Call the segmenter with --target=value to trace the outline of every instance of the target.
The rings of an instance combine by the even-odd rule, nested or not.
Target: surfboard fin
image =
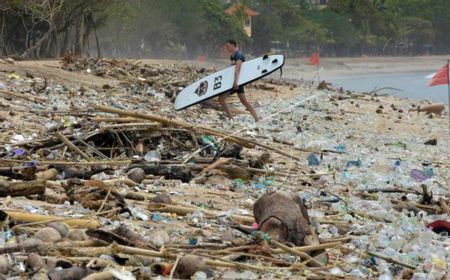
[[[262,74],[264,74],[268,72],[267,69],[263,69],[265,70],[262,70]]]
[[[268,59],[269,55],[270,54],[266,54],[263,56],[263,60],[264,60]]]
[[[272,62],[274,65],[274,63],[278,63],[278,59],[274,59]]]

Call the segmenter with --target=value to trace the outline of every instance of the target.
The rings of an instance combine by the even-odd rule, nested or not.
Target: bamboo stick
[[[111,244],[111,251],[116,254],[119,253],[135,255],[140,255],[152,257],[167,258],[175,259],[175,256],[162,252],[145,249],[137,248],[128,246],[120,245],[116,243]]]
[[[199,175],[207,172],[214,169],[223,164],[230,162],[233,159],[231,158],[219,158],[218,160],[212,163],[206,167],[201,171],[200,171]]]
[[[321,244],[327,243],[340,242],[345,243],[350,241],[354,238],[350,237],[340,237],[342,238],[326,239],[319,239]]]
[[[439,203],[440,207],[445,214],[450,215],[450,209],[448,205],[444,199],[443,198],[439,198]]]
[[[95,240],[89,239],[91,240],[73,241],[67,240],[59,242],[56,243],[55,246],[60,247],[96,247],[107,246],[110,244],[105,241],[96,239],[97,240]]]
[[[101,130],[114,129],[133,128],[137,127],[144,128],[158,128],[163,126],[159,123],[152,123],[146,122],[148,123],[137,122],[133,122],[135,123],[123,123],[119,124],[105,125],[100,127]]]
[[[286,173],[278,171],[274,171],[262,169],[248,167],[244,167],[245,170],[252,172],[262,173],[272,175],[284,176],[297,177],[313,177],[318,176],[331,175],[335,173],[333,172],[322,172],[318,173],[302,174],[294,174]]]
[[[93,273],[81,279],[86,280],[104,280],[115,279],[114,274],[110,271],[101,271],[103,272],[99,272]]]
[[[120,118],[102,117],[98,117],[92,118],[87,119],[91,121],[102,122],[110,122],[127,123],[138,122],[142,121],[142,119],[136,118],[132,118],[126,117]]]
[[[147,209],[150,211],[156,211],[170,213],[175,213],[179,215],[186,215],[191,214],[197,211],[200,211],[206,215],[215,217],[219,216],[220,212],[213,211],[200,208],[194,208],[182,206],[166,204],[156,203],[150,203]],[[250,224],[254,222],[254,218],[250,217],[232,214],[230,217],[234,220],[240,222],[247,224]]]
[[[330,248],[334,248],[342,245],[342,242],[329,242],[331,243],[327,243],[316,245],[312,245],[296,247],[292,247],[294,250],[302,252],[310,252],[318,250]],[[282,249],[276,249],[272,252],[275,253],[280,254],[284,252]]]
[[[392,258],[375,252],[370,252],[370,251],[366,254],[377,257],[391,263],[399,265],[410,269],[415,270],[416,268],[416,266],[404,263],[404,262],[399,261]]]
[[[70,141],[62,134],[60,132],[56,132],[56,136],[63,142],[72,150],[79,154],[82,158],[88,161],[90,161],[93,159],[90,157],[82,151],[75,145]]]
[[[321,267],[325,266],[323,264],[314,259],[306,253],[301,251],[298,251],[293,248],[287,246],[273,239],[271,239],[270,238],[269,243],[286,252],[298,256],[303,259],[315,266]]]
[[[103,165],[111,165],[109,166],[118,165],[116,166],[124,165],[128,165],[132,163],[132,160],[113,160],[109,161],[99,161],[81,162],[61,161],[40,161],[40,164],[49,165],[77,165],[84,166]],[[19,160],[21,161],[15,161],[18,162],[23,162],[23,160]]]
[[[79,247],[81,248],[73,247],[59,247],[53,248],[57,250],[61,253],[61,254],[65,256],[82,257],[97,257],[104,254],[108,255],[112,253],[112,249],[111,246],[107,246],[109,247]]]
[[[0,90],[0,93],[12,96],[23,99],[33,102],[46,103],[47,103],[47,100],[45,98],[34,96],[29,96],[22,94],[15,93],[4,90]]]
[[[32,223],[43,223],[55,221],[59,221],[63,220],[67,225],[71,227],[86,228],[97,228],[101,226],[100,222],[94,219],[89,219],[67,218],[62,218],[57,216],[45,215],[27,213],[23,212],[13,211],[5,211],[11,218],[19,222]]]
[[[257,141],[252,140],[243,138],[226,132],[222,132],[209,128],[202,126],[198,126],[201,128],[207,131],[213,131],[222,133],[225,137],[221,140],[225,140],[231,138],[231,137],[255,146],[258,146],[264,148],[264,149],[273,151],[281,155],[294,159],[298,161],[302,160],[298,157],[292,155],[283,151],[283,150],[273,147],[270,146]]]
[[[117,183],[121,183],[131,187],[133,187],[137,185],[137,183],[127,178],[116,178],[118,179],[113,179],[103,180],[102,182],[106,184],[113,185]]]

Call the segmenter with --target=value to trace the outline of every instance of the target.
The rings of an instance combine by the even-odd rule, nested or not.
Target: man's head
[[[231,39],[227,41],[225,47],[228,52],[232,53],[232,54],[236,52],[237,48],[237,43],[233,40]]]

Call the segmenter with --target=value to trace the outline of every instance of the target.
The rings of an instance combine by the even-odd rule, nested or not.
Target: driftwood
[[[44,194],[46,189],[45,181],[19,181],[15,182],[11,181],[0,181],[0,197],[4,197],[9,196],[13,197],[20,196],[24,196],[40,194]]]
[[[8,177],[12,179],[21,179],[19,180],[33,178],[35,172],[42,171],[47,169],[47,167],[38,166],[40,167],[33,166],[31,167],[19,166],[16,166],[12,167],[0,167],[0,176],[4,176]],[[29,176],[29,171],[32,171],[33,176]]]
[[[263,144],[257,141],[247,139],[234,135],[230,133],[204,126],[194,126],[190,124],[183,122],[152,115],[136,113],[124,110],[122,110],[100,105],[95,105],[95,109],[106,112],[118,114],[124,116],[145,119],[158,122],[168,126],[176,126],[195,131],[199,131],[203,133],[207,133],[213,135],[223,137],[222,140],[235,143],[247,148],[253,148],[257,146],[273,151],[277,153],[296,160],[301,161],[300,158],[295,156],[280,149],[275,148],[268,145]]]
[[[139,235],[131,230],[125,225],[122,225],[111,231],[102,229],[88,229],[86,232],[87,235],[93,237],[97,239],[107,241],[105,242],[111,243],[115,242],[122,245],[138,247],[140,248],[155,249]]]
[[[43,243],[41,240],[33,238],[29,238],[21,242],[14,244],[10,244],[0,247],[0,254],[6,254],[23,251],[27,252],[38,249]]]
[[[118,209],[120,213],[128,210],[125,200],[124,199],[113,186],[106,185],[103,181],[95,180],[82,180],[75,178],[67,180],[67,183],[64,187],[68,196],[71,201],[77,201],[86,208],[100,212],[103,210],[107,210]]]
[[[197,130],[204,131],[217,136],[225,137],[226,135],[222,132],[215,130],[211,128],[201,127],[197,127],[185,122],[170,119],[153,115],[148,114],[144,114],[127,111],[100,105],[95,105],[95,109],[106,112],[111,113],[118,114],[122,116],[126,116],[130,117],[135,118],[145,119],[158,122],[166,126],[174,126],[183,128],[195,131]],[[253,148],[255,146],[241,140],[234,136],[227,137],[227,141],[236,143],[245,147],[249,148]]]
[[[189,182],[193,177],[190,166],[178,164],[174,164],[156,165],[147,164],[145,165],[131,165],[129,169],[130,170],[137,167],[142,168],[146,174],[158,176],[164,176],[165,179],[178,179],[184,182]]]
[[[231,161],[233,159],[231,158],[219,158],[218,160],[212,163],[203,169],[199,174],[202,174],[214,169],[215,169],[221,165],[222,165]]]
[[[53,279],[57,280],[68,279],[82,279],[94,272],[84,267],[79,267],[75,266],[75,267],[68,268],[60,270],[56,270],[54,271],[49,273],[49,278],[53,280]]]
[[[445,105],[443,104],[433,104],[429,105],[421,107],[420,106],[416,109],[411,109],[408,111],[417,111],[418,113],[423,112],[424,112],[427,114],[434,114],[440,116],[444,110],[445,109]]]

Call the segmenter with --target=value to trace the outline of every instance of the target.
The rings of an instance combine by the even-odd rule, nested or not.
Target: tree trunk
[[[69,35],[71,30],[69,27],[68,29],[64,31],[64,34],[62,44],[60,50],[60,56],[62,56],[68,51],[68,47]]]
[[[6,49],[5,44],[6,40],[5,39],[5,33],[6,15],[6,11],[3,11],[2,14],[2,22],[0,38],[0,55],[6,55],[5,50]]]
[[[23,52],[21,56],[24,57],[28,57],[32,52],[37,51],[37,56],[39,56],[39,51],[41,46],[45,41],[52,33],[54,28],[52,25],[49,29],[33,46],[28,48]]]
[[[85,30],[84,16],[81,16],[79,21],[76,27],[75,38],[76,42],[75,43],[75,55],[81,56],[83,54],[84,50],[83,51],[84,45],[84,28]]]
[[[99,39],[97,33],[97,29],[95,25],[95,21],[93,16],[91,12],[89,16],[90,20],[90,25],[93,29],[94,30],[95,42],[96,40],[97,57],[99,60],[101,57],[101,52],[100,48]]]
[[[83,48],[82,50],[84,55],[86,51],[87,52],[87,56],[90,57],[90,49],[89,38],[91,29],[91,25],[90,22],[83,17],[83,21],[84,23],[82,32],[82,36],[83,40],[82,39],[83,44]]]

